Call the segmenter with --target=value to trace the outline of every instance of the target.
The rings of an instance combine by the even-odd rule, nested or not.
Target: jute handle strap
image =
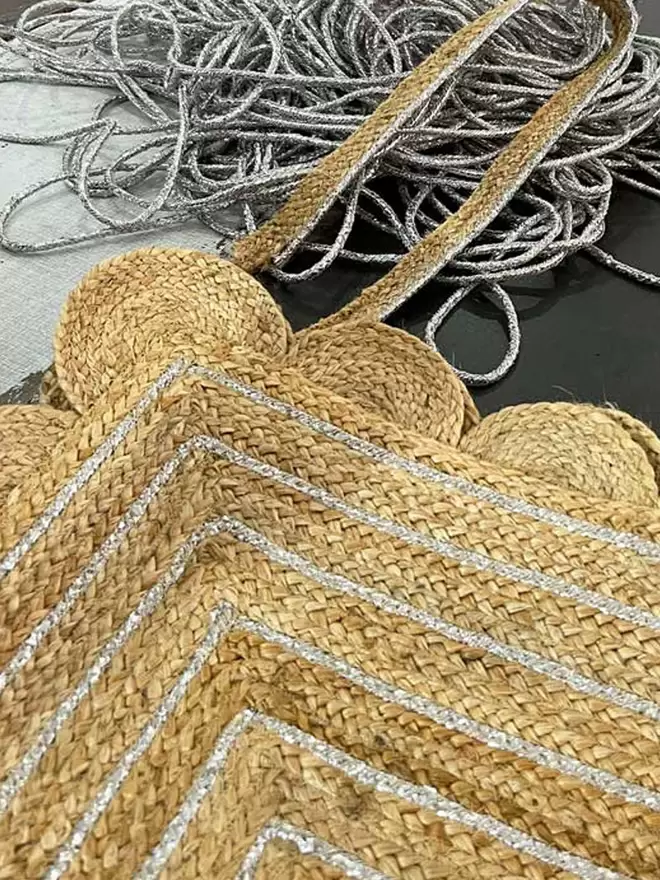
[[[637,16],[632,0],[588,0],[604,11],[613,26],[609,49],[580,74],[564,86],[540,108],[487,170],[478,187],[456,212],[402,258],[395,267],[343,309],[326,320],[326,324],[350,319],[383,320],[418,290],[471,241],[489,225],[566,130],[627,53],[636,28]],[[292,240],[304,235],[371,158],[380,152],[423,104],[504,22],[531,0],[506,0],[456,33],[408,75],[355,132],[326,158],[299,184],[286,204],[263,226],[236,244],[233,260],[248,272],[258,271],[278,256]]]

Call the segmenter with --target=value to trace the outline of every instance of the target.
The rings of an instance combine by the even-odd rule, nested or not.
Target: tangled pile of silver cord
[[[21,80],[110,88],[87,124],[32,138],[0,131],[3,138],[28,143],[64,142],[62,174],[13,197],[0,216],[0,245],[13,250],[38,251],[84,240],[200,219],[229,242],[270,216],[312,166],[356,128],[411,69],[452,34],[492,6],[492,0],[134,0],[127,2],[45,0],[23,13],[4,47],[22,62],[0,66],[0,81]],[[609,39],[601,14],[584,0],[537,0],[507,22],[426,104],[416,117],[345,191],[330,213],[305,240],[297,241],[272,272],[287,282],[312,278],[341,257],[373,264],[392,264],[460,205],[478,183],[488,165],[538,107],[601,52]],[[518,276],[543,272],[578,249],[589,248],[602,236],[614,181],[621,180],[655,194],[660,172],[660,40],[638,34],[624,63],[493,224],[439,274],[438,280],[457,289],[428,322],[426,338],[433,346],[439,325],[462,298],[478,290],[504,310],[509,328],[509,348],[501,365],[487,374],[460,373],[470,384],[489,384],[506,373],[517,357],[520,338],[516,309],[501,283]],[[87,235],[32,243],[12,241],[7,228],[15,209],[36,193],[54,183],[71,186],[97,225]]]

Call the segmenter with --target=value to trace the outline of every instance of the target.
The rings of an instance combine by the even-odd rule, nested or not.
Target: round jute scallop
[[[484,880],[656,880],[660,875],[660,701],[660,515],[653,471],[660,443],[634,421],[606,410],[564,404],[520,407],[473,426],[474,412],[442,361],[392,330],[371,328],[369,320],[384,317],[478,226],[555,137],[577,105],[625,54],[630,4],[601,0],[613,19],[610,56],[588,68],[534,118],[445,230],[343,316],[340,342],[316,329],[305,333],[286,357],[287,326],[259,284],[204,255],[151,250],[106,265],[75,296],[61,335],[57,370],[66,392],[94,402],[0,509],[0,859],[6,880],[42,877],[84,880],[308,877],[311,856],[354,877]],[[399,84],[394,100],[410,106],[444,66],[521,1],[503,0],[418,69],[422,76]],[[338,156],[353,171],[393,123],[404,123],[388,101]],[[283,218],[301,226],[343,178],[320,165],[310,187],[290,203]],[[264,234],[278,245],[292,233],[281,217]],[[197,371],[170,361],[178,351],[199,358]],[[278,332],[249,333],[266,313]],[[458,438],[467,455],[439,437]],[[411,363],[423,376],[411,386]]]
[[[655,471],[647,449],[654,450],[659,442],[652,431],[631,418],[612,410],[586,405],[563,403],[539,403],[509,407],[487,417],[461,439],[460,450],[492,462],[511,466],[562,487],[582,491],[593,496],[646,505],[655,505],[659,502]],[[645,430],[633,431],[639,425]]]
[[[0,407],[0,503],[4,502],[13,488],[29,476],[47,453],[51,449],[64,437],[76,418],[74,413],[61,411],[45,405],[15,405]]]
[[[607,408],[606,411],[610,418],[616,422],[644,452],[654,472],[656,482],[660,487],[660,440],[653,430],[645,424],[627,413],[613,408]]]
[[[370,325],[350,324],[339,327],[320,327],[297,335],[291,349],[285,358],[285,363],[296,366],[307,377],[399,425],[455,446],[466,429],[478,421],[478,412],[466,388],[444,360],[419,340],[402,331],[383,324]]]
[[[259,282],[235,265],[199,251],[153,247],[125,254],[101,263],[88,274],[69,296],[58,327],[55,342],[55,363],[59,382],[70,403],[81,412],[97,399],[119,373],[144,358],[186,351],[192,354],[197,350],[206,352],[215,345],[245,345],[255,351],[271,357],[281,356],[286,350],[291,331],[278,306]]]

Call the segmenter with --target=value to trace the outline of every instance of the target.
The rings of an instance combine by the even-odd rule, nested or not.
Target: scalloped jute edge
[[[658,439],[625,414],[585,407],[534,405],[480,420],[467,392],[442,359],[408,336],[377,323],[486,226],[627,52],[636,12],[626,0],[596,0],[613,24],[607,51],[548,101],[502,153],[462,208],[346,310],[296,337],[262,286],[237,266],[191,251],[149,249],[107,261],[87,276],[68,300],[56,337],[56,379],[48,395],[72,408],[0,414],[0,473],[4,474],[0,570],[0,863],[3,877],[194,878],[310,877],[649,880],[660,876],[660,701],[660,593],[657,490]],[[526,1],[506,0],[446,42],[396,88],[367,122],[307,178],[275,217],[237,246],[233,260],[249,270],[273,260],[434,89]]]
[[[10,476],[0,523],[0,608],[4,609],[0,689],[0,852],[6,877],[261,877],[399,877],[649,879],[660,873],[657,827],[660,804],[660,705],[656,702],[660,657],[660,589],[655,434],[626,415],[594,408],[536,405],[480,420],[462,385],[441,358],[410,337],[383,325],[316,328],[295,336],[266,294],[242,273],[215,258],[188,251],[148,249],[100,265],[72,294],[58,331],[56,380],[78,412],[46,406],[0,411],[0,474]],[[554,483],[542,469],[544,456],[553,464]],[[532,467],[516,468],[512,448]]]

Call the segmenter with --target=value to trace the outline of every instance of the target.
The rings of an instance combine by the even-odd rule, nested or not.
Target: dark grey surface
[[[0,396],[0,405],[23,404],[39,403],[40,389],[43,372],[36,372],[31,374],[24,379],[17,385],[13,387]]]
[[[523,341],[520,357],[512,372],[493,388],[472,391],[483,414],[511,404],[540,400],[568,400],[613,403],[660,429],[660,292],[636,285],[580,256],[569,259],[556,270],[516,287],[509,286],[520,313]],[[623,188],[613,200],[603,247],[626,261],[660,275],[660,202]],[[497,364],[505,349],[505,334],[491,306],[474,301],[458,309],[438,336],[442,353],[450,361],[474,371],[486,370]],[[347,266],[284,296],[284,307],[295,324],[306,323],[323,312],[331,312],[374,277]],[[420,336],[438,298],[447,295],[447,288],[431,284],[393,321]],[[660,4],[655,0],[640,0],[638,7],[642,16],[641,31],[660,35]]]
[[[568,400],[613,403],[660,429],[660,392],[657,387],[660,374],[660,292],[638,286],[579,256],[570,259],[553,272],[509,288],[520,311],[523,341],[520,357],[513,371],[493,388],[473,391],[481,412],[486,413],[511,404],[539,400]],[[650,271],[660,273],[660,202],[623,189],[616,194],[610,212],[604,247],[623,259]],[[495,366],[504,351],[504,332],[492,308],[475,300],[457,310],[439,336],[441,350],[447,359],[476,372]],[[348,263],[336,266],[319,279],[290,288],[269,284],[296,330],[337,309],[376,276],[360,267]],[[447,294],[447,288],[431,284],[392,321],[419,335],[434,304]],[[656,0],[639,0],[643,32],[660,34],[660,6]],[[0,403],[33,400],[36,377],[28,377],[22,390],[15,389],[0,398]]]
[[[519,360],[508,376],[492,388],[471,390],[483,414],[511,404],[541,400],[566,400],[597,403],[610,402],[660,429],[660,293],[625,280],[582,256],[567,259],[558,269],[514,286],[505,285],[513,295],[520,314],[523,341]],[[623,260],[660,275],[660,202],[623,188],[615,193],[608,220],[608,232],[601,245]],[[441,351],[449,361],[472,371],[484,371],[498,364],[506,347],[504,328],[492,306],[475,300],[458,308],[437,336]],[[339,307],[374,277],[348,264],[313,282],[279,295],[290,318],[297,327]],[[442,297],[447,297],[447,288],[431,284],[392,321],[421,336],[426,320]],[[660,4],[655,0],[640,0],[638,7],[642,15],[642,31],[660,35]]]
[[[32,0],[0,0],[0,23],[10,23],[14,21],[20,13],[32,3]]]

